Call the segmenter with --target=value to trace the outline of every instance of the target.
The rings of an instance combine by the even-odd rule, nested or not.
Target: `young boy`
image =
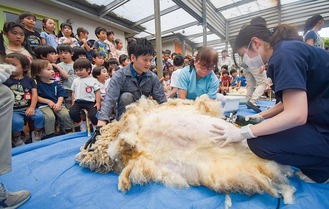
[[[88,40],[89,31],[82,27],[78,27],[77,30],[77,37],[79,46],[85,50],[86,50],[87,54],[87,58],[91,61],[93,52],[92,48],[93,46],[91,42],[89,41]]]
[[[104,41],[107,40],[107,33],[106,29],[101,27],[97,27],[95,30],[95,35],[97,36],[98,40],[96,41],[95,42],[93,46],[94,52],[101,52],[103,54],[106,61],[111,57],[110,50],[110,46]]]
[[[58,45],[57,50],[60,58],[62,62],[61,62],[57,65],[60,66],[68,75],[68,76],[65,80],[63,77],[63,86],[67,93],[68,98],[65,99],[65,104],[67,108],[70,108],[72,103],[72,93],[71,88],[73,80],[77,77],[73,68],[73,64],[74,62],[72,58],[73,56],[73,50],[71,46],[62,44],[63,45]]]
[[[223,70],[222,72],[221,83],[221,93],[224,95],[229,92],[230,81],[229,72],[227,70]]]
[[[54,80],[57,82],[62,84],[62,80],[64,79],[68,79],[69,76],[67,72],[60,67],[60,66],[56,64],[58,57],[58,55],[55,49],[51,46],[46,44],[47,45],[42,45],[38,46],[35,50],[36,57],[39,59],[47,60],[48,61],[52,64],[54,72]]]
[[[240,79],[239,77],[236,69],[231,69],[230,71],[231,77],[230,84],[230,88],[237,90],[239,89],[241,84]]]
[[[104,66],[105,58],[103,53],[101,52],[95,52],[92,57],[93,67],[93,68],[96,67]]]
[[[110,57],[108,58],[113,58],[118,59],[116,52],[115,42],[115,38],[114,33],[112,30],[108,30],[110,31],[107,31],[107,40],[105,40],[105,43],[109,45],[110,49]]]
[[[77,76],[78,76],[73,82],[71,87],[72,93],[72,106],[69,112],[71,119],[80,126],[80,131],[86,131],[86,123],[81,120],[81,115],[80,113],[82,109],[86,109],[88,112],[92,123],[95,128],[97,123],[96,112],[100,109],[101,101],[100,88],[97,80],[90,76],[92,66],[90,61],[86,58],[80,58],[75,61],[73,66]]]
[[[98,126],[106,125],[110,121],[110,117],[117,103],[117,108],[116,119],[119,120],[122,114],[126,111],[126,106],[138,100],[143,96],[148,97],[150,96],[160,104],[167,101],[162,85],[156,75],[149,70],[153,59],[154,51],[152,44],[145,39],[136,38],[136,39],[130,41],[128,45],[128,54],[132,62],[128,65],[115,73],[111,79],[107,90],[105,99],[100,110],[97,114],[98,122]]]

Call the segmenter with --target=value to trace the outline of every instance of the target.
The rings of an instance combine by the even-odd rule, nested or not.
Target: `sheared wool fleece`
[[[287,177],[293,174],[292,170],[287,166],[280,165],[272,161],[261,159],[252,153],[244,141],[240,143],[232,143],[223,148],[219,148],[218,144],[213,140],[214,134],[209,131],[213,128],[212,124],[228,124],[225,120],[221,119],[223,114],[220,102],[209,99],[205,94],[194,101],[175,99],[159,105],[151,100],[143,99],[127,107],[126,113],[122,115],[121,120],[109,124],[101,129],[101,134],[91,149],[86,150],[82,147],[80,152],[75,159],[80,165],[96,172],[105,173],[113,171],[119,173],[118,189],[124,193],[131,188],[131,183],[138,184],[144,184],[148,182],[159,182],[169,186],[185,187],[202,185],[214,191],[227,194],[237,192],[249,195],[266,192],[276,197],[282,195],[286,204],[292,204],[295,188],[289,185]]]

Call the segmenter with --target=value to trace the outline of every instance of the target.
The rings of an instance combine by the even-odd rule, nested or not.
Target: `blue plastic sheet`
[[[124,194],[117,190],[118,175],[114,173],[104,174],[95,173],[81,167],[74,162],[74,157],[78,153],[80,148],[88,139],[86,133],[74,133],[48,139],[43,141],[19,147],[13,149],[13,171],[0,177],[0,181],[4,182],[10,191],[15,191],[23,189],[29,190],[32,195],[30,200],[20,207],[23,209],[69,209],[73,208],[100,209],[110,208],[121,209],[192,209],[214,209],[225,208],[225,194],[219,194],[204,187],[176,188],[167,187],[161,184],[151,183],[144,185],[133,185],[130,191]],[[295,194],[295,203],[291,205],[286,205],[280,200],[280,208],[288,209],[295,208],[308,208],[325,209],[329,208],[329,184],[311,184],[303,182],[296,177],[291,177],[290,182],[297,190]],[[251,196],[235,193],[230,195],[232,202],[232,209],[275,209],[278,203],[278,199],[267,194],[258,194]],[[248,110],[242,105],[239,109],[239,113],[244,115],[253,114],[252,110]],[[260,103],[262,110],[274,103],[262,101]]]

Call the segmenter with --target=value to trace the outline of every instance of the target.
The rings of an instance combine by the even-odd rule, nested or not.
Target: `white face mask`
[[[258,51],[257,50],[258,55],[252,58],[250,58],[247,54],[248,51],[251,43],[251,40],[248,46],[247,52],[244,54],[243,59],[242,61],[250,68],[259,68],[265,65],[264,64],[264,63]]]

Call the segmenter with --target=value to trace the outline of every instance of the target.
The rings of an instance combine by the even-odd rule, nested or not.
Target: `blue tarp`
[[[124,194],[117,190],[118,175],[113,173],[105,174],[98,174],[81,167],[74,162],[74,156],[78,153],[80,148],[88,139],[86,133],[75,133],[51,138],[40,142],[34,143],[19,147],[13,149],[13,171],[0,177],[0,181],[4,182],[10,191],[15,191],[23,189],[29,190],[32,195],[30,200],[20,207],[23,209],[69,209],[73,208],[90,209],[105,209],[110,208],[121,209],[172,209],[176,208],[183,209],[214,209],[225,208],[225,194],[219,194],[204,187],[176,188],[166,187],[162,184],[152,183],[145,185],[133,185],[130,191]],[[280,208],[288,209],[293,208],[304,208],[325,209],[329,208],[329,184],[324,185],[320,184],[311,184],[303,182],[296,177],[292,177],[289,182],[298,189],[295,194],[295,203],[291,205],[286,205],[280,200]],[[231,194],[232,204],[232,209],[276,209],[279,200],[267,194],[260,194],[249,196],[242,194]],[[254,114],[242,106],[238,109],[240,114]],[[259,103],[262,109],[273,103],[263,101]]]

